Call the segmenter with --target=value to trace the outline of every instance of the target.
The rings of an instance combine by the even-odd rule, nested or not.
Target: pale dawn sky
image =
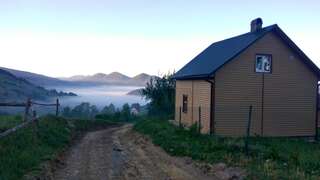
[[[153,74],[160,74],[180,68],[213,42],[248,32],[250,21],[257,17],[262,17],[265,26],[277,23],[304,52],[319,66],[320,62],[319,36],[320,28],[320,2],[315,0],[295,1],[282,1],[276,0],[262,1],[250,0],[236,1],[229,0],[217,1],[211,0],[185,1],[165,0],[161,1],[141,0],[132,1],[122,0],[0,0],[0,66],[39,73],[55,77],[70,76],[80,74],[88,75],[99,72],[106,73],[117,71],[132,76],[142,72]]]

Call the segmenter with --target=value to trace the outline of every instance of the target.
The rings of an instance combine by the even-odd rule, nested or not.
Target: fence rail
[[[26,105],[26,103],[0,103],[0,106],[13,107],[25,107]]]
[[[0,133],[0,138],[5,137],[26,126],[32,122],[34,122],[37,128],[38,124],[38,119],[36,111],[34,110],[30,116],[30,110],[32,105],[49,106],[55,106],[55,115],[58,116],[59,114],[59,105],[60,107],[59,99],[56,99],[56,103],[41,103],[33,101],[30,100],[32,99],[28,99],[25,103],[17,103],[13,102],[9,103],[0,103],[0,107],[25,107],[24,120],[24,122],[10,129],[9,129],[2,133]]]

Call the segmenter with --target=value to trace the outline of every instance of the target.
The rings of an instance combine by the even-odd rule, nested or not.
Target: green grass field
[[[168,121],[152,120],[145,120],[135,124],[134,129],[139,132],[149,136],[153,142],[161,147],[170,154],[176,156],[187,156],[193,159],[211,163],[223,162],[230,166],[237,166],[246,169],[248,174],[248,179],[319,179],[320,175],[320,144],[309,143],[302,139],[274,138],[254,138],[250,139],[250,147],[251,149],[249,157],[246,156],[244,150],[244,140],[241,138],[224,138],[206,135],[200,135],[196,132],[196,128],[192,128],[188,130],[181,129],[172,125]]]
[[[17,116],[1,115],[0,116],[0,133],[17,125],[21,123],[22,121],[22,117],[18,115]]]
[[[30,125],[25,128],[19,130],[13,134],[0,139],[0,180],[15,180],[22,179],[23,176],[30,171],[35,173],[39,172],[39,165],[43,162],[49,160],[54,159],[58,153],[62,151],[66,147],[77,132],[82,131],[86,131],[92,128],[102,127],[110,125],[110,122],[100,121],[76,120],[67,120],[63,118],[58,118],[54,116],[48,116],[41,118],[38,128],[36,130],[35,125]],[[15,125],[20,122],[19,118],[13,117],[8,117],[4,120],[2,119],[1,127],[7,128]]]

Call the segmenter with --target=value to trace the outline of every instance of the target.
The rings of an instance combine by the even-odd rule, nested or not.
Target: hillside
[[[65,81],[63,78],[55,78],[39,74],[25,71],[23,71],[12,69],[1,67],[0,68],[1,69],[2,69],[9,72],[15,76],[19,78],[21,78],[25,79],[30,82],[38,86],[49,88],[61,86],[93,86],[101,84],[101,83],[96,82],[92,81],[83,81],[81,80],[87,76],[85,76],[79,75],[81,76],[73,76],[69,79],[68,77]],[[71,78],[71,82],[70,80]]]
[[[149,78],[156,77],[143,73],[139,74],[133,77],[130,77],[118,72],[113,72],[109,74],[99,73],[92,75],[77,75],[65,78],[55,78],[35,73],[24,71],[0,67],[2,69],[9,72],[18,78],[22,78],[38,86],[45,87],[69,86],[90,86],[106,84],[119,85],[124,85],[143,86],[151,79]]]
[[[132,80],[136,82],[138,82],[145,85],[146,83],[150,81],[151,77],[152,78],[156,76],[151,76],[145,73],[140,73],[142,74],[139,74],[133,77]]]
[[[70,93],[58,92],[55,90],[48,90],[42,87],[38,86],[37,86],[22,78],[19,78],[15,76],[9,72],[2,69],[0,69],[0,101],[2,102],[15,101],[19,101],[27,99],[28,97],[33,99],[42,100],[53,97],[66,96],[73,96],[76,94]]]
[[[78,83],[82,82],[104,84],[126,85],[130,85],[143,86],[153,77],[156,77],[143,73],[133,77],[132,78],[121,73],[117,72],[113,72],[109,74],[99,73],[97,73],[93,75],[84,76],[82,75],[78,75],[67,78],[62,78],[62,80],[63,80],[75,83],[78,82]]]
[[[138,96],[142,96],[142,90],[144,89],[137,89],[133,90],[127,93],[127,95]]]

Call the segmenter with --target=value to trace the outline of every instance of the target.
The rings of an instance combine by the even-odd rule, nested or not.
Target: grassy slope
[[[67,122],[65,119],[52,116],[46,116],[40,121],[38,129],[38,137],[35,131],[35,126],[29,126],[16,132],[16,133],[4,138],[0,139],[0,179],[11,180],[20,179],[25,174],[30,171],[36,170],[43,161],[53,159],[70,141],[76,131],[85,131],[96,126],[101,126],[109,124],[101,121],[90,121],[76,120]]]
[[[243,148],[243,139],[225,138],[220,138],[207,135],[198,135],[194,127],[193,130],[183,130],[170,124],[166,121],[152,120],[138,122],[134,127],[136,131],[147,135],[152,139],[154,143],[160,146],[171,155],[180,156],[188,156],[194,159],[211,163],[224,162],[231,166],[239,166],[247,169],[249,175],[249,179],[318,179],[320,176],[320,145],[306,142],[304,140],[280,138],[259,138],[251,139],[251,152],[249,158],[245,156]]]
[[[5,131],[6,130],[11,128],[21,123],[22,123],[22,117],[20,116],[13,116],[5,115],[1,115],[0,118],[0,133]]]

